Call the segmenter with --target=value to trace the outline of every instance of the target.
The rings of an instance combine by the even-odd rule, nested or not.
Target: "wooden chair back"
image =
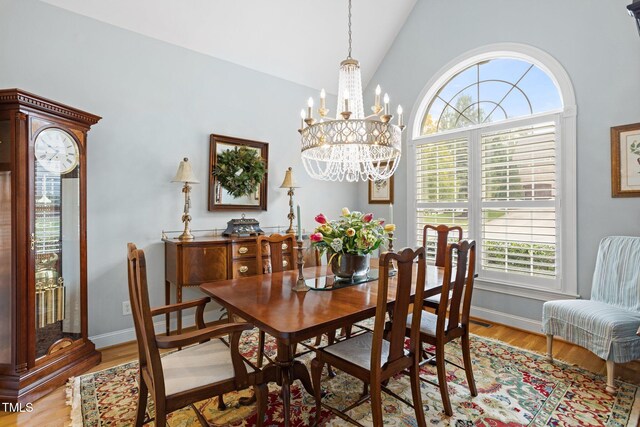
[[[388,252],[382,254],[379,261],[379,272],[378,289],[371,361],[371,371],[374,378],[381,369],[382,342],[385,337],[389,343],[389,353],[385,365],[382,369],[393,368],[397,361],[406,357],[404,350],[406,327],[405,322],[392,322],[389,330],[385,331],[386,316],[388,308],[389,268],[392,260],[396,262],[398,271],[395,277],[396,285],[395,302],[393,308],[393,316],[397,319],[406,319],[409,311],[415,262],[417,259],[417,272],[416,283],[423,286],[416,286],[415,300],[420,302],[423,298],[426,266],[425,250],[422,246],[414,250],[407,248],[398,253]],[[420,304],[413,304],[413,318],[410,331],[410,354],[415,355],[418,350],[417,345],[419,341],[420,323],[422,308]]]
[[[423,247],[427,248],[428,242],[429,229],[435,231],[437,234],[435,258],[435,265],[439,267],[445,267],[445,254],[449,240],[449,233],[457,233],[457,242],[461,241],[463,236],[463,229],[459,226],[454,226],[450,227],[446,225],[442,224],[436,226],[428,224],[423,227]]]
[[[165,396],[164,379],[160,356],[155,337],[155,331],[150,308],[148,292],[145,256],[143,250],[138,249],[134,243],[128,243],[128,286],[135,331],[137,340],[141,375],[144,375],[150,388],[154,390],[156,395]]]
[[[466,328],[468,324],[474,280],[475,272],[475,261],[476,245],[475,241],[462,240],[458,243],[449,244],[446,248],[442,291],[437,313],[438,319],[435,333],[449,333],[459,327]],[[454,266],[454,259],[457,255],[457,260]],[[455,277],[452,281],[453,274]],[[448,323],[446,321],[448,315]]]
[[[287,270],[292,270],[297,268],[297,260],[296,239],[294,234],[281,235],[276,233],[269,236],[263,235],[259,236],[257,240],[256,262],[259,273],[266,273],[263,262],[264,248],[265,243],[269,250],[269,256],[272,273],[281,272]],[[284,250],[291,252],[291,259],[285,263]]]

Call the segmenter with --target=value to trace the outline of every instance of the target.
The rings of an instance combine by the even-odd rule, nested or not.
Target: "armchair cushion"
[[[167,396],[204,386],[217,382],[234,378],[234,371],[231,358],[230,348],[218,339],[213,339],[205,343],[192,346],[169,354],[161,358],[165,384],[165,392]],[[247,372],[254,372],[254,368],[249,364],[244,362]]]
[[[546,334],[557,335],[566,339],[591,351],[603,359],[621,363],[640,358],[640,337],[635,334],[640,326],[640,312],[627,310],[600,301],[586,300],[558,300],[547,302],[543,305],[543,329]]]

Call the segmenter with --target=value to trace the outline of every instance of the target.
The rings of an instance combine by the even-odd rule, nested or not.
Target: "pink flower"
[[[369,222],[373,219],[373,214],[371,213],[369,213],[363,216],[363,221],[368,223]]]
[[[323,240],[323,235],[320,233],[315,233],[310,235],[310,240],[313,242],[319,242]],[[316,217],[316,220],[318,220],[318,217]],[[321,217],[324,219],[324,216]],[[320,214],[319,216],[321,216]]]
[[[327,222],[327,221],[326,217],[322,214],[318,214],[315,218],[315,221],[321,224],[326,224]]]

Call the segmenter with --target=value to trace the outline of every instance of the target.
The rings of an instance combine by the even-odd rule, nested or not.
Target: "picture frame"
[[[612,197],[640,197],[640,123],[611,127],[611,171]]]
[[[368,204],[387,204],[394,203],[394,176],[392,175],[391,177],[385,180],[374,181],[370,180],[368,183]]]
[[[215,134],[210,134],[209,184],[208,211],[227,210],[267,210],[268,170],[268,143]],[[256,192],[251,195],[238,198],[234,197],[221,187],[213,173],[215,167],[218,159],[218,154],[225,150],[231,150],[243,147],[256,151],[263,160],[265,165],[265,174]]]

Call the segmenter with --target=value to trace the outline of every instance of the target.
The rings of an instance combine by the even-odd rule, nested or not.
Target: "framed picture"
[[[640,197],[640,123],[614,127],[611,128],[611,150],[612,172],[612,197]]]
[[[368,204],[388,204],[394,202],[394,176],[392,175],[391,177],[385,180],[369,181],[368,192]]]
[[[209,211],[224,210],[267,210],[268,168],[268,143],[261,142],[214,134],[210,138],[209,183]],[[256,180],[251,169],[258,170],[252,165],[259,160],[263,163],[264,172],[256,186],[254,191],[249,192],[242,186],[250,179]],[[214,172],[218,164],[224,164],[225,175],[231,176],[226,185],[219,180]],[[231,164],[222,163],[223,159]]]

